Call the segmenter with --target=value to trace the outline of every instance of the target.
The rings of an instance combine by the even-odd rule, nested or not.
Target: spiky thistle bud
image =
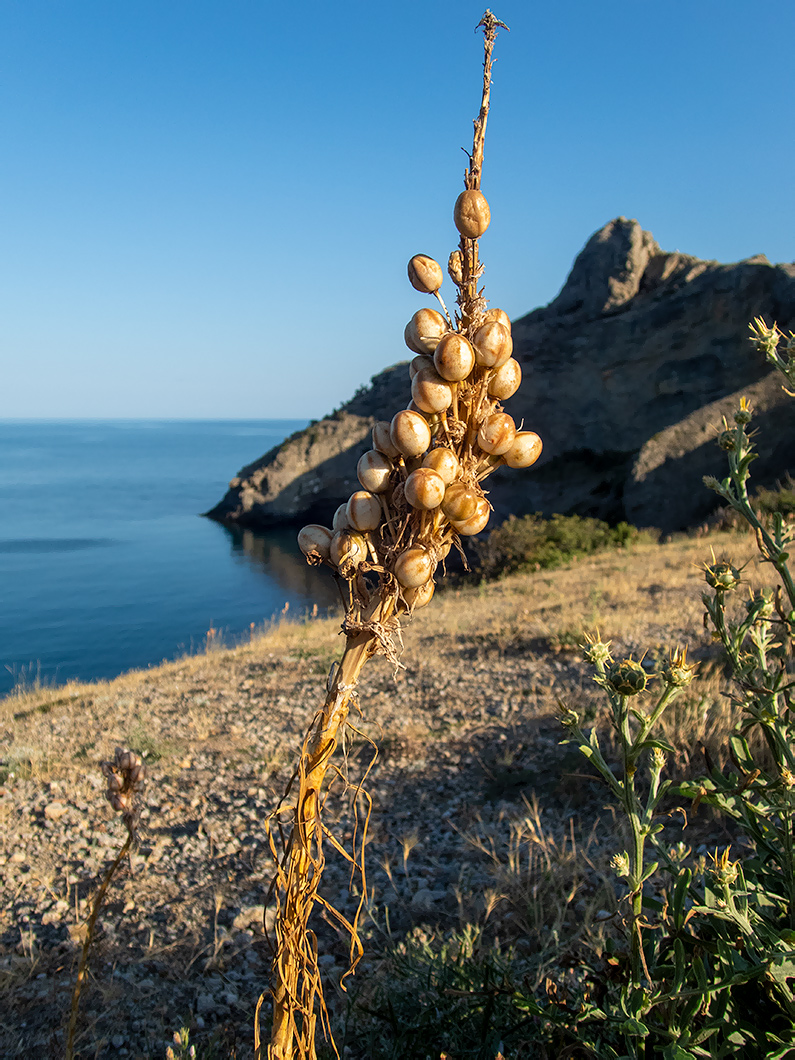
[[[716,848],[715,855],[710,855],[713,863],[709,868],[709,872],[718,883],[725,886],[730,886],[737,880],[739,871],[739,861],[731,861],[729,858],[730,847],[726,847],[719,856]]]
[[[666,684],[673,687],[684,687],[690,684],[693,678],[696,664],[688,664],[686,656],[687,648],[671,652],[668,662],[662,672],[662,677]]]
[[[611,689],[622,696],[633,696],[644,691],[647,684],[647,675],[641,664],[629,658],[618,662],[608,667],[606,672],[607,682]]]
[[[723,561],[705,565],[704,570],[706,583],[712,588],[722,592],[735,590],[740,583],[741,572],[728,561]]]
[[[580,718],[576,711],[575,711],[562,702],[558,702],[559,720],[561,724],[568,728],[573,728],[578,726],[580,722]]]
[[[752,594],[750,599],[745,604],[747,613],[755,619],[768,619],[773,616],[775,609],[772,591],[763,589]]]
[[[746,397],[742,397],[738,408],[733,417],[735,423],[740,426],[744,426],[751,422],[752,416],[752,411],[750,406]]]
[[[582,645],[584,658],[593,665],[598,666],[603,666],[611,659],[610,646],[610,641],[606,642],[602,642],[597,632],[595,635],[585,634],[586,644]]]

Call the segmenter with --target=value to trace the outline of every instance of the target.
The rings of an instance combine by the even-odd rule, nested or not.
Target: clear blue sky
[[[406,261],[419,250],[445,260],[457,240],[451,218],[479,101],[482,43],[473,31],[485,4],[471,0],[423,0],[277,3],[258,0],[0,0],[0,417],[315,417],[331,410],[378,370],[406,356],[402,335],[405,321],[424,301],[405,280]],[[763,251],[773,262],[795,259],[795,167],[794,0],[558,0],[557,4],[494,0],[493,10],[512,30],[499,36],[483,185],[492,207],[492,226],[482,242],[487,297],[515,317],[553,298],[590,233],[619,214],[637,218],[664,247],[731,262]]]

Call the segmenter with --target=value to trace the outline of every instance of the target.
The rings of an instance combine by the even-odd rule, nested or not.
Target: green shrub
[[[554,568],[580,556],[606,549],[624,547],[638,538],[640,531],[624,521],[614,527],[596,518],[555,514],[549,520],[537,513],[519,518],[512,516],[483,540],[473,543],[478,573],[484,578],[494,578],[509,572]]]

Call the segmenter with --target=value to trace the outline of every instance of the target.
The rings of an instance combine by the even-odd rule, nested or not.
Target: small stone
[[[197,999],[197,1009],[199,1013],[208,1014],[215,1008],[215,1002],[212,996],[208,993],[201,993]]]
[[[58,800],[54,800],[46,805],[44,811],[44,815],[47,820],[56,821],[60,819],[67,811],[68,807],[62,802]]]
[[[124,1045],[125,1039],[121,1034],[116,1034],[112,1036],[111,1041],[112,1046],[116,1049],[120,1049]]]
[[[412,909],[416,912],[429,911],[433,906],[434,898],[432,892],[427,888],[420,888],[413,896],[411,902]]]

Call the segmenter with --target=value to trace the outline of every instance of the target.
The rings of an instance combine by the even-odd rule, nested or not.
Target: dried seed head
[[[423,467],[432,469],[438,473],[447,487],[458,479],[460,471],[460,464],[457,456],[451,449],[439,446],[431,450],[423,459]]]
[[[488,381],[488,394],[498,400],[503,401],[511,397],[518,389],[521,383],[522,375],[521,367],[518,361],[511,357],[491,374]]]
[[[467,189],[458,196],[454,208],[454,222],[459,232],[465,237],[471,239],[479,238],[488,228],[490,221],[490,210],[487,200],[480,190],[472,189]]]
[[[357,476],[364,489],[374,494],[386,491],[389,487],[391,473],[393,469],[392,461],[388,457],[378,450],[371,450],[362,455],[357,464]]]
[[[475,349],[475,356],[478,364],[484,367],[497,368],[504,364],[510,358],[513,351],[513,344],[510,332],[503,324],[497,321],[491,320],[482,324],[475,334],[473,341]]]
[[[494,321],[500,323],[505,327],[509,334],[511,333],[511,322],[509,316],[504,310],[494,307],[496,308],[489,309],[484,315],[484,322]]]
[[[449,381],[460,381],[466,379],[473,369],[475,362],[475,352],[471,344],[465,336],[456,332],[447,332],[439,342],[435,350],[433,360],[436,369],[441,377]]]
[[[426,583],[418,587],[404,587],[401,593],[404,603],[402,607],[399,601],[398,609],[399,611],[408,609],[412,611],[427,605],[433,597],[435,589],[435,582],[430,578]]]
[[[486,498],[481,495],[477,500],[474,514],[470,518],[461,521],[455,520],[451,520],[452,525],[459,535],[464,536],[473,536],[483,531],[486,527],[490,518],[491,510],[490,506]]]
[[[298,535],[298,546],[311,564],[316,564],[329,559],[329,550],[333,532],[324,526],[317,524],[310,524],[301,529]]]
[[[353,528],[348,518],[347,509],[347,502],[343,502],[337,509],[333,518],[332,525],[332,529],[334,532]]]
[[[411,381],[418,372],[424,368],[434,368],[434,358],[425,354],[417,354],[409,364],[409,374]]]
[[[445,483],[440,475],[430,467],[420,467],[409,475],[404,484],[404,491],[407,502],[414,508],[421,510],[431,510],[440,506],[445,494]]]
[[[453,394],[450,384],[433,368],[423,368],[413,377],[411,387],[412,399],[419,410],[425,413],[438,413],[449,408],[453,400]]]
[[[374,449],[382,453],[391,459],[394,459],[400,456],[400,452],[393,444],[390,433],[391,425],[389,421],[377,421],[372,428],[372,439]]]
[[[347,503],[347,514],[352,527],[361,532],[367,532],[376,529],[380,524],[382,516],[382,508],[377,496],[363,489],[352,494]]]
[[[431,433],[427,422],[419,412],[408,410],[404,410],[397,413],[393,419],[391,425],[390,434],[393,444],[402,456],[407,457],[419,456],[427,451],[431,440]]]
[[[420,354],[433,354],[437,344],[448,328],[445,318],[438,312],[432,309],[424,308],[417,311],[412,317],[405,329],[404,336],[407,346],[414,352]]]
[[[645,690],[647,682],[647,674],[639,663],[631,659],[626,659],[608,666],[606,673],[607,680],[611,688],[621,696],[633,696]]]
[[[447,488],[441,507],[445,516],[453,523],[466,521],[475,515],[478,509],[478,503],[482,496],[478,491],[462,482],[455,482]]]
[[[350,576],[367,556],[366,542],[360,534],[353,530],[340,530],[333,535],[330,547],[330,559],[338,568],[344,577]]]
[[[457,286],[463,285],[463,258],[460,250],[455,250],[450,255],[448,261],[448,273],[450,277]]]
[[[443,280],[443,274],[440,265],[432,258],[426,255],[418,254],[411,258],[408,264],[408,277],[412,286],[419,292],[433,294],[441,287]]]
[[[416,588],[422,586],[433,576],[433,561],[431,555],[426,549],[419,547],[412,547],[400,554],[395,563],[394,574],[401,586],[405,588]]]
[[[134,752],[117,747],[113,762],[101,762],[101,770],[107,781],[106,797],[114,809],[124,815],[124,823],[131,833],[134,831],[138,814],[137,797],[145,788],[146,768],[140,755]]]
[[[512,468],[527,468],[537,461],[542,451],[542,440],[534,431],[521,431],[516,434],[514,442],[511,448],[504,456],[505,464]]]
[[[516,436],[516,428],[512,417],[506,413],[494,413],[486,419],[480,428],[477,436],[478,444],[483,451],[492,455],[503,455],[513,448]]]

